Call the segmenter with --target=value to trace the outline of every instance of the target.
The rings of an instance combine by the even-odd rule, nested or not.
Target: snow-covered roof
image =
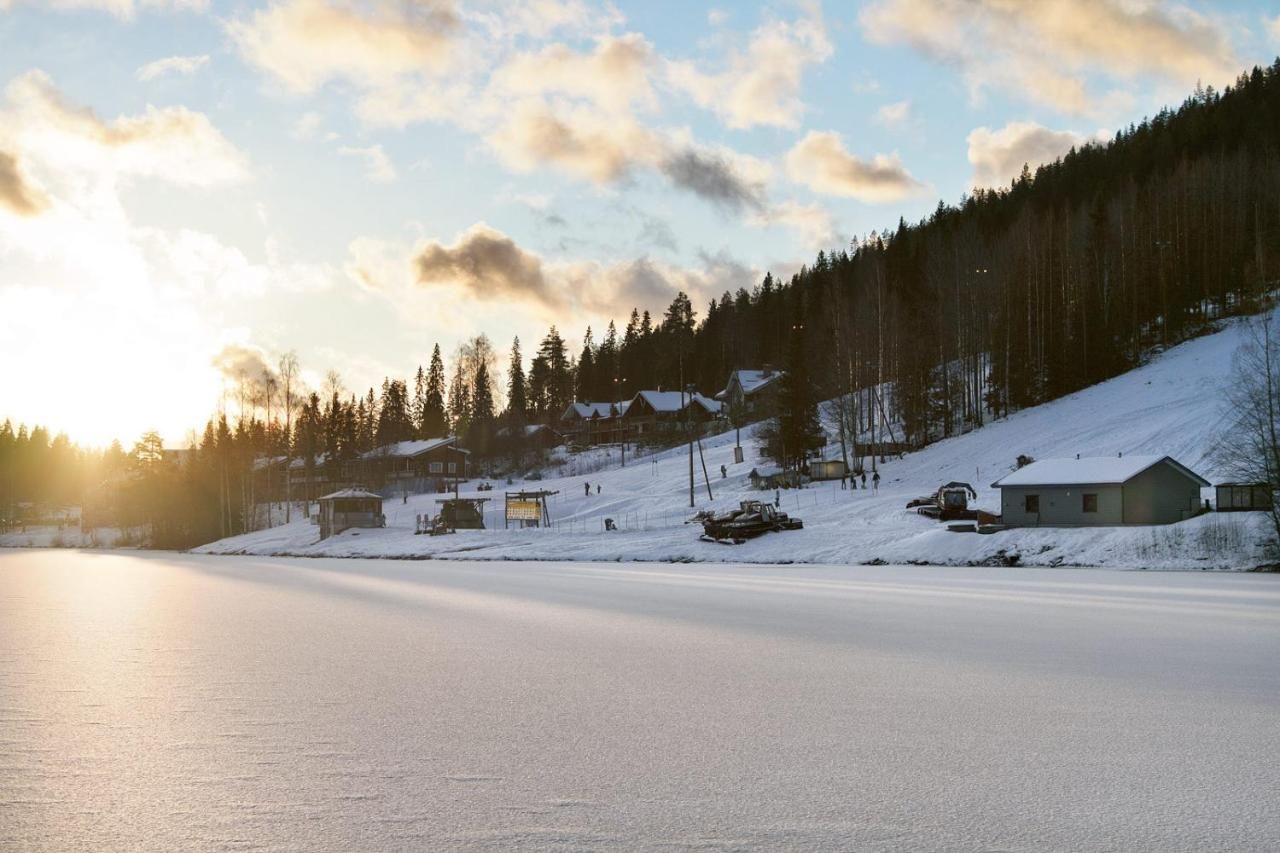
[[[718,413],[721,409],[721,404],[698,393],[691,395],[677,391],[650,391],[639,391],[635,398],[644,400],[656,413],[667,414],[680,412],[686,404],[699,404],[712,413]]]
[[[1211,484],[1169,456],[1149,455],[1119,456],[1052,459],[1038,460],[1001,478],[992,484],[993,488],[1021,486],[1052,486],[1124,484],[1139,474],[1165,461],[1190,478],[1196,480],[1204,488]]]
[[[274,456],[268,457],[264,456],[260,456],[255,458],[252,464],[252,469],[256,471],[280,464],[285,462],[286,456]],[[164,451],[168,453],[171,451]]]
[[[299,470],[306,467],[306,456],[301,456],[293,459],[289,464],[289,470]],[[319,453],[314,458],[314,466],[320,467],[326,464],[327,458],[327,453]]]
[[[548,432],[559,438],[559,433],[547,425],[539,424],[528,424],[523,427],[523,433],[526,437],[530,437],[542,432]],[[504,437],[511,434],[511,429],[508,427],[503,427],[497,431],[496,435],[500,437]]]
[[[383,500],[382,496],[363,489],[353,488],[346,488],[321,497],[317,500],[350,499],[357,498]]]
[[[771,383],[783,375],[783,371],[773,370],[738,370],[731,373],[725,388],[715,395],[716,399],[723,400],[727,398],[730,389],[735,379],[741,387],[744,395],[749,396]]]
[[[610,402],[579,402],[575,401],[569,405],[562,416],[562,420],[574,415],[582,419],[601,418],[611,417],[612,407],[616,404],[619,414],[625,413],[630,401],[616,403]]]
[[[412,458],[442,447],[456,443],[457,436],[447,436],[447,437],[418,440],[410,440],[393,443],[379,447],[362,454],[361,459],[396,458]],[[461,452],[467,452],[456,447]]]

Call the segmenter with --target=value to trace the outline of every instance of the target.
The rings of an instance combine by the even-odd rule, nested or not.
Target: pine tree
[[[588,326],[584,336],[583,347],[577,363],[576,378],[576,398],[581,401],[590,401],[597,398],[598,385],[596,373],[595,356],[595,347],[590,326]]]
[[[479,456],[487,456],[490,448],[494,429],[495,415],[492,388],[487,366],[482,362],[477,366],[470,410],[470,421],[467,434],[469,447]]]
[[[429,437],[425,431],[425,417],[427,409],[427,382],[426,375],[421,365],[419,365],[414,378],[414,391],[412,403],[410,409],[410,413],[415,435],[419,438],[425,438]]]
[[[464,372],[463,360],[458,358],[455,362],[454,374],[449,386],[448,407],[449,428],[453,435],[463,436],[467,434],[470,421],[471,390],[468,386]]]
[[[573,400],[573,376],[570,366],[565,343],[553,324],[541,343],[538,356],[545,365],[546,375],[546,412],[548,417],[553,418],[558,417],[569,405]]]
[[[420,424],[422,437],[427,438],[443,437],[448,431],[445,407],[446,384],[444,364],[438,343],[434,347],[427,376],[424,408]]]
[[[507,396],[507,420],[509,425],[513,430],[524,427],[528,420],[528,404],[526,394],[526,380],[522,362],[520,343],[518,336],[513,339],[508,375]]]
[[[771,429],[765,429],[765,453],[785,468],[799,470],[805,465],[809,452],[819,449],[825,444],[825,437],[818,418],[817,393],[810,376],[805,355],[805,327],[799,322],[803,314],[797,299],[796,321],[790,329],[788,355],[779,393],[778,414]]]

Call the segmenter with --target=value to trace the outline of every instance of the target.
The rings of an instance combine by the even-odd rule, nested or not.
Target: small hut
[[[843,460],[836,459],[834,460],[817,460],[809,462],[809,475],[811,479],[816,481],[829,480],[839,480],[849,475],[848,466]]]
[[[1216,508],[1218,512],[1263,511],[1270,511],[1273,506],[1273,494],[1271,488],[1265,483],[1224,483],[1216,485]]]
[[[385,517],[382,512],[383,500],[380,496],[362,489],[348,488],[318,498],[320,508],[318,520],[321,541],[350,528],[373,528],[385,526]]]

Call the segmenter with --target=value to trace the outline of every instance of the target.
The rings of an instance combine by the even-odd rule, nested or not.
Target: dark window
[[[1025,513],[1031,513],[1038,514],[1040,510],[1039,503],[1039,495],[1025,495]]]
[[[1084,513],[1097,513],[1097,508],[1098,498],[1097,494],[1083,494],[1082,497],[1083,503],[1082,508]]]

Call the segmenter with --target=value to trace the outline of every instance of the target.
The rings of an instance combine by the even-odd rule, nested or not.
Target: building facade
[[[1031,463],[990,484],[1001,491],[1001,521],[1008,526],[1100,526],[1169,524],[1189,518],[1202,511],[1201,488],[1211,486],[1205,479],[1169,456],[1117,456],[1067,459],[1047,459]]]

